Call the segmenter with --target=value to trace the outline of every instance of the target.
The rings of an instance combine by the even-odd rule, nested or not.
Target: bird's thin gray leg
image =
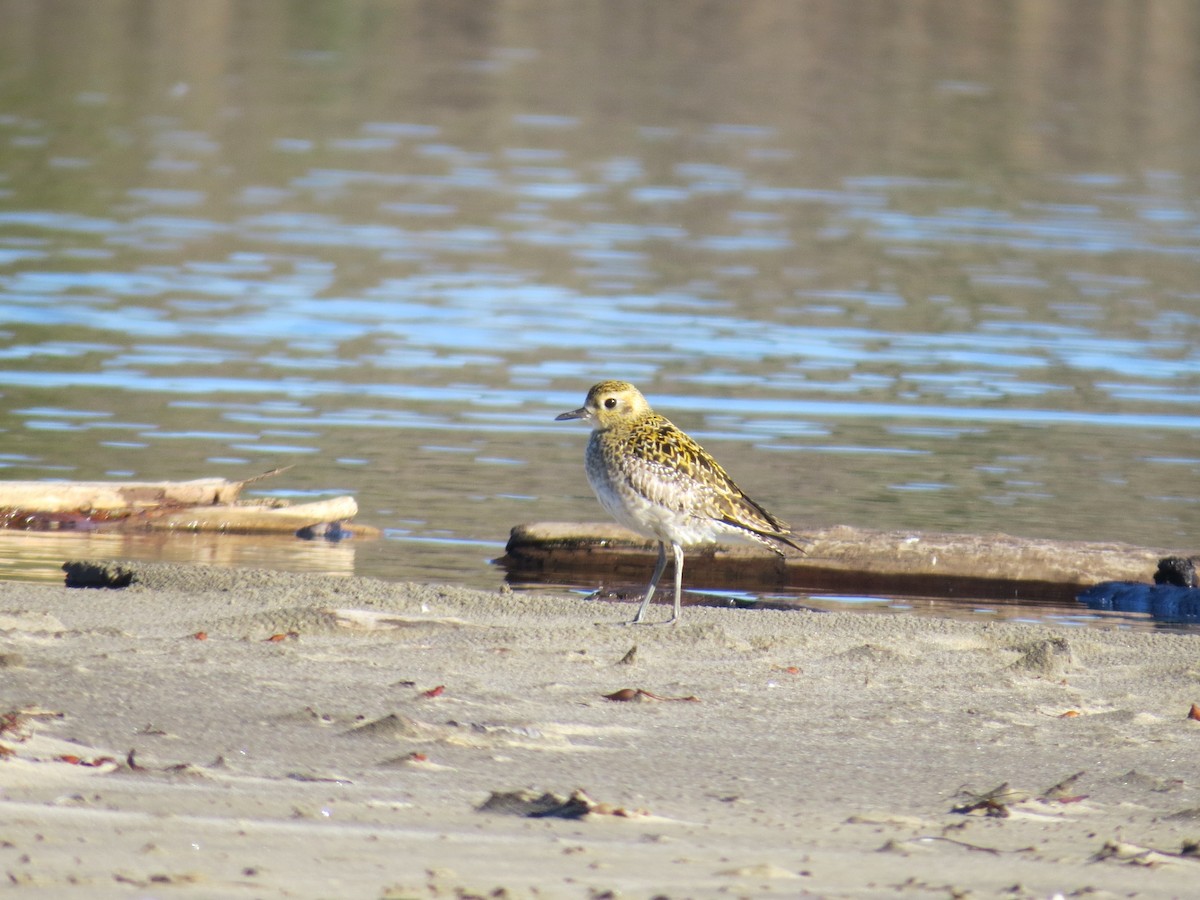
[[[624,624],[641,624],[645,613],[653,596],[658,582],[663,574],[667,561],[665,543],[660,540],[658,559],[647,590],[641,605],[635,617]]]
[[[684,565],[684,551],[681,545],[673,542],[672,547],[674,558],[674,611],[672,617],[661,624],[674,624],[680,619],[681,609],[682,578]]]

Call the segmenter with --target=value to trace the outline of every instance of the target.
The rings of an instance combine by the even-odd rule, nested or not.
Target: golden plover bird
[[[783,556],[782,545],[801,550],[787,525],[746,495],[696,441],[652,409],[636,387],[623,381],[602,381],[591,388],[582,407],[557,416],[555,421],[585,419],[594,427],[585,454],[587,478],[602,506],[622,525],[659,541],[659,555],[648,589],[635,617],[628,624],[641,624],[667,563],[666,546],[670,544],[674,559],[674,615],[663,624],[675,623],[680,617],[684,547],[732,536],[757,540]]]

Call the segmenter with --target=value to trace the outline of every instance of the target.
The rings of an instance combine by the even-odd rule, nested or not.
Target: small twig
[[[915,843],[925,841],[944,841],[971,851],[982,852],[997,856],[1008,853],[1022,853],[1035,851],[1037,847],[1031,846],[1009,850],[1005,850],[973,844],[968,842],[943,836],[930,835],[907,839],[904,843]]]
[[[293,468],[294,464],[279,467],[266,472],[243,479],[239,483],[244,486],[281,474]]]
[[[626,688],[607,695],[603,695],[605,699],[612,701],[650,700],[668,702],[676,701],[683,702],[699,702],[699,698],[690,695],[678,697],[663,697],[641,689]]]

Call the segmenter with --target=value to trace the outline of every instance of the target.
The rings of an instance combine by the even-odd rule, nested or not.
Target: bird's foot
[[[659,622],[649,622],[637,618],[623,622],[615,623],[621,626],[632,626],[636,625],[647,626],[675,625],[678,621],[677,617],[672,616],[670,619]]]

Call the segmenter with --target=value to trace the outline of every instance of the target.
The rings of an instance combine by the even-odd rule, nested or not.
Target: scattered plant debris
[[[9,740],[21,742],[27,740],[29,736],[28,724],[30,719],[19,711],[14,710],[0,714],[0,735]]]
[[[964,790],[959,790],[965,799],[951,808],[951,812],[966,815],[980,813],[988,817],[1004,818],[1011,815],[1010,806],[1029,798],[1029,793],[1010,788],[1007,781],[982,794],[973,794]]]
[[[904,840],[889,840],[879,850],[887,852],[904,852],[904,844],[923,845],[935,841],[944,842],[974,852],[980,852],[995,856],[1011,853],[1026,853],[1036,851],[1036,847],[1030,846],[1008,850],[985,846],[942,835],[924,835]]]
[[[118,762],[114,757],[108,756],[95,757],[91,759],[85,759],[76,755],[70,754],[63,754],[54,758],[55,760],[69,764],[92,768],[102,766],[106,764],[114,764]]]
[[[323,783],[342,784],[347,785],[354,784],[353,780],[337,775],[325,775],[307,772],[288,772],[285,777],[291,780],[304,783]]]
[[[46,710],[36,707],[15,709],[0,713],[0,737],[20,743],[28,740],[31,735],[30,724],[36,719],[61,719],[65,715],[61,712]]]
[[[615,807],[610,804],[597,802],[580,789],[576,789],[568,798],[548,792],[538,794],[532,791],[494,792],[478,807],[478,811],[520,816],[531,818],[554,818],[579,819],[589,815],[606,815],[625,818],[646,816],[650,814],[643,810],[629,810],[623,807]]]
[[[1076,783],[1086,772],[1079,771],[1057,783],[1039,794],[1038,799],[1045,802],[1070,803],[1079,802],[1087,798],[1087,794],[1079,794],[1075,792]]]
[[[130,749],[126,756],[123,769],[117,770],[138,773],[150,773],[180,775],[204,775],[206,770],[221,769],[226,768],[226,762],[223,756],[218,756],[210,763],[206,765],[199,765],[187,762],[177,763],[159,767],[152,767],[143,765],[136,760],[136,749]]]
[[[134,876],[119,872],[115,872],[112,876],[115,882],[134,886],[144,890],[153,885],[176,885],[193,884],[203,881],[202,876],[197,873],[156,873],[140,879]]]
[[[982,794],[976,794],[961,788],[959,793],[964,799],[951,808],[951,812],[967,815],[972,814],[1003,818],[1010,816],[1012,807],[1021,802],[1033,799],[1046,803],[1057,803],[1062,804],[1079,802],[1086,799],[1088,795],[1075,792],[1076,783],[1085,773],[1080,771],[1066,778],[1036,795],[1032,795],[1028,792],[1012,788],[1005,782]]]
[[[632,701],[641,702],[655,701],[670,702],[699,702],[699,698],[694,696],[668,697],[657,695],[642,689],[625,688],[610,694],[604,695],[604,699],[617,702],[628,702]]]
[[[1162,851],[1121,841],[1112,840],[1106,842],[1099,851],[1090,858],[1090,862],[1112,860],[1122,864],[1150,868],[1181,861],[1197,862],[1197,847],[1195,842],[1187,841],[1183,843],[1179,852]]]

